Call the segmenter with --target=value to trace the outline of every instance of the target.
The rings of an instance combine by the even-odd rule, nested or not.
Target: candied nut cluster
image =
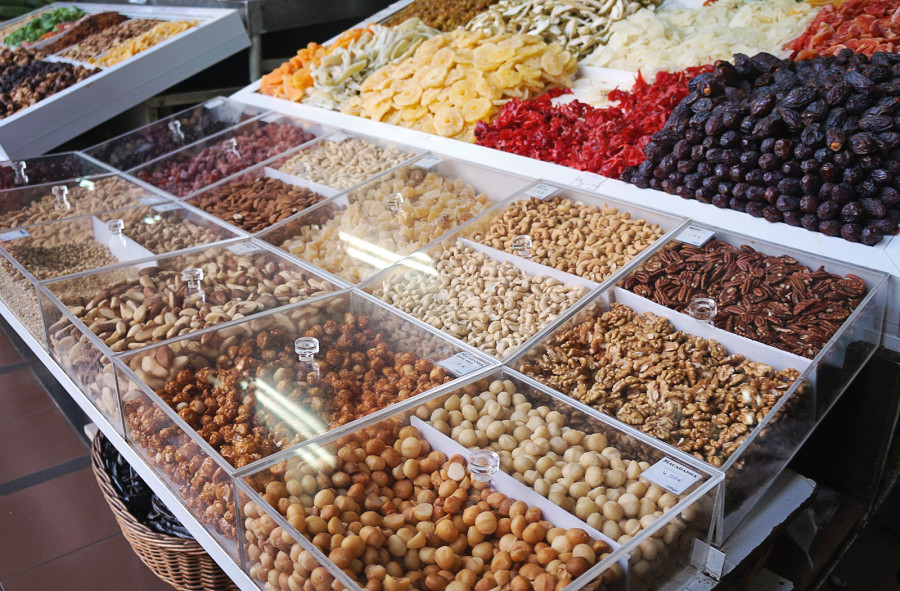
[[[545,405],[534,407],[510,380],[493,380],[485,392],[474,395],[451,395],[441,407],[431,412],[429,419],[434,427],[467,448],[491,449],[499,454],[501,469],[612,539],[624,544],[677,504],[679,497],[641,479],[641,473],[651,467],[648,462],[629,459],[600,433],[589,433],[567,426],[567,416]],[[662,562],[668,551],[686,542],[682,537],[687,527],[700,528],[707,526],[705,516],[697,506],[692,506],[673,519],[653,537],[643,542],[632,556],[632,574],[646,576]]]
[[[603,281],[662,236],[666,232],[659,225],[640,219],[633,219],[630,214],[605,205],[601,207],[581,204],[561,195],[547,200],[535,198],[513,203],[491,223],[489,229],[474,238],[487,245],[514,254],[513,241],[517,235],[527,235],[532,239],[531,256],[533,261],[598,282]]]
[[[142,396],[123,402],[123,411],[126,417],[126,428],[131,438],[138,447],[143,450],[150,464],[160,469],[195,516],[203,522],[230,539],[236,539],[236,522],[231,479],[227,472],[210,457],[179,427],[175,425],[162,409]]]
[[[323,196],[307,188],[288,184],[278,179],[262,176],[254,180],[240,181],[217,187],[205,192],[192,202],[196,206],[251,233],[260,231],[294,214],[323,200]]]
[[[368,591],[486,591],[497,588],[526,591],[556,591],[573,581],[611,553],[608,543],[592,539],[583,528],[559,529],[543,517],[541,510],[491,489],[471,477],[461,456],[446,457],[441,451],[434,451],[414,427],[406,426],[397,435],[383,430],[362,442],[349,442],[341,446],[326,466],[292,465],[280,477],[257,485],[267,501],[334,563]],[[332,591],[333,577],[251,500],[244,505],[246,548],[251,565],[250,575],[269,584],[273,590]],[[602,574],[597,589],[607,589],[609,584],[621,580],[622,571],[616,564]]]
[[[413,153],[405,153],[398,149],[385,147],[357,138],[350,137],[339,141],[331,140],[324,140],[305,150],[300,151],[281,166],[280,170],[289,174],[300,174],[315,182],[340,190],[346,190],[413,157]]]
[[[126,351],[281,306],[294,303],[332,291],[333,285],[263,253],[233,254],[223,248],[212,252],[195,253],[161,261],[160,266],[125,270],[129,275],[118,280],[106,273],[49,285],[50,290],[114,352]],[[190,296],[180,273],[187,267],[199,268],[205,272],[201,285],[205,295],[205,302]],[[57,331],[70,323],[64,317],[50,331],[52,344]]]
[[[92,213],[117,209],[136,204],[142,198],[152,196],[147,190],[120,177],[112,176],[69,187],[67,198],[70,208],[57,209],[56,204],[57,198],[51,192],[19,209],[14,209],[0,216],[0,227],[11,228],[43,222],[63,219]]]
[[[864,280],[852,274],[843,277],[828,272],[822,267],[814,271],[788,255],[768,256],[747,245],[737,247],[714,239],[701,248],[677,242],[671,249],[662,251],[623,281],[623,287],[639,295],[676,310],[684,312],[696,297],[710,297],[717,303],[717,313],[712,322],[719,328],[808,358],[815,357],[864,298],[868,291]]]
[[[353,283],[357,283],[373,274],[378,269],[367,261],[369,255],[376,256],[384,250],[399,256],[407,255],[453,228],[473,218],[491,205],[486,194],[476,194],[473,188],[458,179],[449,179],[413,166],[401,168],[349,194],[350,205],[322,224],[299,218],[298,224],[290,224],[267,239],[296,255]],[[401,195],[403,200],[397,211],[391,211],[391,202]],[[367,251],[361,256],[356,253],[362,249]],[[385,260],[388,265],[395,260]]]
[[[318,370],[311,369],[299,362],[294,349],[295,337],[279,329],[259,331],[254,338],[231,346],[215,360],[215,368],[182,369],[156,393],[231,464],[239,468],[321,432],[345,424],[397,402],[424,392],[451,380],[444,369],[410,352],[394,352],[380,333],[369,327],[369,318],[346,313],[341,324],[331,320],[313,326],[302,335],[318,339],[322,353],[318,357]],[[157,371],[153,362],[167,368],[172,362],[170,349],[160,348],[154,356],[143,358],[151,374]],[[291,403],[295,415],[288,416],[276,406],[265,402],[273,389]],[[291,420],[295,416],[308,418],[307,425]]]
[[[718,467],[737,449],[757,424],[767,415],[800,375],[796,369],[775,370],[769,365],[750,361],[740,354],[730,354],[717,342],[674,330],[667,319],[648,313],[640,315],[626,306],[614,303],[610,311],[557,334],[538,357],[524,363],[522,371],[547,385]],[[793,397],[795,404],[802,392],[797,392]]]
[[[554,278],[526,273],[509,262],[501,262],[458,242],[435,255],[433,266],[437,271],[437,276],[414,269],[390,275],[374,290],[373,294],[399,309],[488,353],[505,357],[586,294],[589,290],[581,285],[567,285]]]

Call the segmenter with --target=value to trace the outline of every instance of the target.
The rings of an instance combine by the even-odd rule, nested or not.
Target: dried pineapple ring
[[[492,101],[499,98],[501,94],[499,90],[487,80],[479,80],[474,86],[475,91],[479,96],[487,98]]]
[[[423,91],[422,96],[420,100],[420,105],[427,106],[433,103],[437,100],[439,95],[443,88],[438,88],[425,88]]]
[[[421,118],[417,120],[412,124],[411,128],[416,130],[434,134],[435,132],[433,123],[434,121],[434,116],[430,113],[428,113]]]
[[[447,68],[439,67],[433,67],[424,74],[421,79],[421,85],[426,88],[441,86],[446,78],[448,73]]]
[[[393,110],[393,104],[389,99],[371,106],[371,108],[366,108],[366,112],[370,118],[376,121],[382,121],[388,113],[389,111]]]
[[[372,111],[384,104],[390,104],[393,93],[389,90],[381,90],[379,91],[373,92],[364,97],[362,103],[364,110],[368,111]]]
[[[455,61],[457,64],[470,65],[473,63],[474,57],[474,51],[470,49],[458,49],[455,54]]]
[[[458,133],[462,130],[464,122],[463,116],[458,108],[450,106],[441,109],[434,115],[434,123],[435,131],[440,135],[446,137],[452,136]]]
[[[549,75],[556,76],[562,73],[565,65],[568,60],[563,58],[561,54],[555,51],[547,51],[541,55],[540,62],[541,66]]]
[[[494,69],[500,65],[502,61],[497,61],[495,57],[499,52],[498,46],[493,43],[485,43],[474,49],[473,61],[473,65],[478,68],[484,70],[489,70]]]
[[[449,99],[454,106],[461,107],[471,100],[477,98],[477,94],[470,83],[465,80],[461,80],[451,85]]]
[[[454,83],[465,78],[465,71],[460,68],[454,68],[448,72],[448,74],[444,82],[444,86],[445,88],[450,86]]]
[[[478,97],[469,101],[462,106],[464,120],[468,123],[473,123],[482,120],[487,120],[495,106],[486,98]]]
[[[516,35],[500,41],[496,44],[501,47],[510,47],[514,49],[517,49],[523,46],[525,42],[521,36]]]
[[[436,52],[431,60],[432,66],[441,67],[448,69],[454,65],[455,52],[449,48],[442,48]]]
[[[382,85],[387,84],[390,79],[387,68],[383,68],[368,76],[363,82],[360,87],[360,92],[367,92],[381,89]]]
[[[403,83],[402,88],[398,94],[394,95],[393,100],[396,105],[403,107],[411,105],[418,102],[422,94],[422,88],[418,83],[413,80],[408,80]]]
[[[410,123],[414,122],[422,118],[429,112],[426,106],[419,105],[412,105],[400,111],[402,121]]]
[[[504,66],[496,71],[489,74],[488,79],[493,86],[500,89],[504,89],[517,87],[522,81],[522,75],[517,71],[505,66]]]
[[[410,61],[405,61],[398,63],[391,74],[391,78],[402,80],[412,77],[415,73],[417,69],[415,65]]]

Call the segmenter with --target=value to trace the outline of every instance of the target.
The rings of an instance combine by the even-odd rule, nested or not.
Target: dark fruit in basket
[[[801,217],[801,226],[805,229],[811,231],[818,231],[819,219],[813,214],[807,214]]]
[[[849,147],[855,154],[862,155],[872,154],[874,152],[878,150],[878,142],[874,134],[870,132],[862,132],[854,135],[849,138]]]
[[[860,242],[868,246],[872,246],[878,243],[883,238],[883,234],[876,228],[868,226],[863,229],[860,235]]]
[[[842,221],[850,223],[851,222],[857,222],[863,219],[865,215],[865,211],[862,205],[856,201],[852,201],[847,203],[842,207],[840,217]]]
[[[819,232],[829,236],[839,236],[841,233],[841,223],[836,220],[824,220],[819,223]]]
[[[843,239],[853,242],[861,242],[862,226],[856,223],[848,223],[841,225],[840,234]]]
[[[859,201],[866,214],[869,218],[883,218],[887,213],[887,208],[881,200],[873,198],[864,198]]]
[[[825,131],[825,141],[828,148],[834,152],[840,151],[843,147],[845,140],[845,134],[842,128],[830,127]]]
[[[884,115],[874,115],[870,116],[865,116],[859,120],[859,126],[863,131],[877,133],[890,131],[894,123],[892,117]]]

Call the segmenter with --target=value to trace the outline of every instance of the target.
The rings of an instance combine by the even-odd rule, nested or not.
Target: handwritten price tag
[[[663,458],[640,475],[642,477],[668,491],[680,496],[694,484],[702,479],[702,475],[668,458]]]
[[[559,191],[559,188],[542,183],[535,185],[526,191],[525,192],[526,195],[540,199],[546,199]]]
[[[239,255],[248,254],[262,250],[262,247],[254,243],[250,242],[244,242],[225,247],[235,254]]]
[[[578,175],[572,182],[572,187],[591,192],[596,191],[605,180],[605,178],[594,173],[585,172]]]
[[[425,170],[429,170],[438,164],[443,160],[435,156],[425,156],[419,160],[414,163],[414,165]]]
[[[178,209],[180,209],[179,205],[175,203],[162,203],[164,204],[155,205],[150,208],[159,213],[162,213]]]

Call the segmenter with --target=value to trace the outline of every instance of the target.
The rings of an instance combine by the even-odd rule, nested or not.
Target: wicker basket
[[[160,534],[151,530],[132,516],[119,498],[103,465],[100,455],[100,433],[93,439],[91,455],[92,470],[106,501],[110,507],[126,539],[144,564],[158,577],[181,591],[226,591],[237,590],[236,586],[195,540]]]

